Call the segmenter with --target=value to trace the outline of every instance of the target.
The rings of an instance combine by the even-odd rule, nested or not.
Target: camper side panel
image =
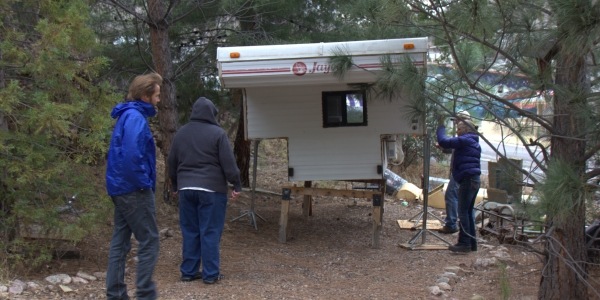
[[[383,176],[377,173],[377,166],[382,164],[381,135],[390,134],[420,134],[422,126],[413,127],[412,121],[406,117],[405,108],[406,103],[400,100],[392,102],[380,99],[366,99],[368,126],[335,127],[323,128],[323,115],[322,92],[343,91],[351,90],[346,84],[303,86],[279,86],[246,88],[245,104],[247,108],[248,139],[288,138],[289,167],[294,169],[294,176],[289,178],[294,181],[311,180],[379,179]]]

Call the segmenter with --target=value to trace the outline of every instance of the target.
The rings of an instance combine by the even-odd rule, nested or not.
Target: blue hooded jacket
[[[460,183],[464,177],[474,175],[480,175],[481,173],[480,161],[481,155],[481,148],[479,144],[479,136],[474,133],[466,133],[458,137],[446,138],[445,126],[439,126],[436,132],[438,144],[443,148],[449,149],[447,148],[455,149],[454,154],[454,158],[452,164],[452,169],[451,173],[455,181]]]
[[[106,172],[106,187],[109,195],[114,196],[126,194],[142,189],[150,189],[155,190],[156,174],[156,150],[152,134],[146,118],[156,115],[156,111],[151,104],[138,100],[116,104],[111,113],[111,118],[118,118],[113,132],[108,153]]]

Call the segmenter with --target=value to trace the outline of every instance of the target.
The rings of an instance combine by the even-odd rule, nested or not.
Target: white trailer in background
[[[374,211],[373,247],[378,247],[382,213],[384,181],[383,175],[389,154],[386,150],[397,135],[422,135],[424,131],[423,120],[419,118],[408,119],[406,106],[409,100],[402,97],[393,100],[376,98],[374,94],[351,87],[350,84],[369,84],[374,82],[382,67],[381,60],[384,55],[408,56],[414,65],[425,68],[428,46],[428,38],[397,39],[322,43],[234,47],[222,47],[217,50],[219,77],[223,88],[243,88],[243,110],[245,114],[245,136],[247,140],[283,138],[288,141],[288,175],[290,181],[305,181],[307,187],[283,187],[283,194],[279,241],[286,242],[287,213],[290,194],[305,194],[305,214],[307,214],[311,195],[362,197],[373,199]],[[312,180],[335,180],[377,182],[382,189],[377,191],[329,190],[309,188]],[[341,80],[333,74],[329,59],[341,51],[352,56],[354,65]]]

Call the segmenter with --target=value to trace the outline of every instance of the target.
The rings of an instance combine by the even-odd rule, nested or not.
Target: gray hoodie
[[[220,127],[216,119],[218,111],[211,101],[201,96],[194,104],[189,122],[178,130],[173,141],[168,158],[169,169],[168,173],[174,189],[179,190],[183,188],[202,188],[226,194],[228,189],[227,182],[232,183],[236,192],[242,191],[239,171],[225,131]]]

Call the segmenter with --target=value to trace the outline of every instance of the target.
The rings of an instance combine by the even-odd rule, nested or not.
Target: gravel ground
[[[158,202],[157,215],[160,229],[171,229],[174,235],[161,240],[160,255],[154,276],[161,299],[470,299],[477,294],[486,299],[536,299],[541,265],[535,256],[515,247],[507,247],[513,262],[503,269],[496,265],[478,270],[472,266],[477,258],[490,258],[498,241],[488,238],[479,251],[466,254],[454,254],[447,250],[407,250],[397,245],[409,241],[418,231],[401,230],[395,221],[409,218],[419,213],[421,205],[412,203],[405,207],[390,196],[386,197],[384,219],[380,249],[371,249],[372,223],[371,201],[328,197],[315,197],[313,207],[313,215],[307,220],[302,217],[302,200],[299,196],[291,200],[288,225],[290,233],[286,244],[278,243],[279,221],[281,203],[280,196],[264,193],[256,193],[256,210],[266,221],[258,220],[258,230],[254,229],[247,217],[230,222],[250,207],[250,192],[245,192],[239,200],[229,202],[226,226],[221,245],[221,271],[226,277],[219,284],[205,285],[200,281],[180,282],[179,266],[181,259],[181,234],[179,230],[177,208]],[[86,239],[77,245],[82,251],[82,259],[54,261],[36,273],[27,275],[22,281],[34,281],[44,285],[44,277],[60,273],[74,274],[81,270],[89,274],[105,271],[111,228],[107,225],[104,235]],[[282,185],[288,185],[284,155],[285,149],[263,146],[260,154],[258,187],[277,192]],[[104,299],[104,282],[95,281],[87,284],[71,285],[73,292],[52,291],[26,292],[19,296],[3,296],[13,299]],[[467,272],[440,296],[432,296],[425,288],[436,285],[436,281],[448,266],[458,266]],[[135,266],[134,257],[135,253],[131,253],[128,262],[129,273],[126,278],[131,295],[134,295]],[[441,243],[438,239],[429,236],[427,243]],[[445,236],[453,244],[457,236]],[[441,215],[442,210],[434,210],[434,214]]]

